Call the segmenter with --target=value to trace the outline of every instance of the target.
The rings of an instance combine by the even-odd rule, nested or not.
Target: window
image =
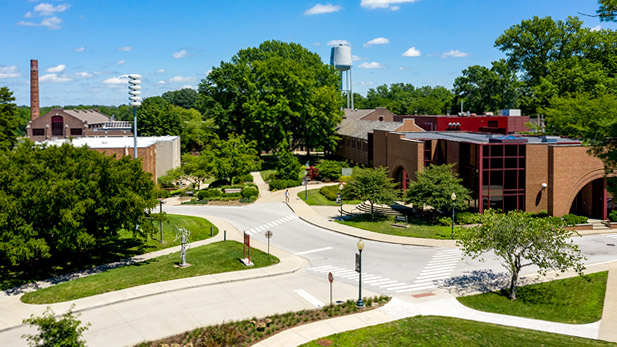
[[[484,209],[489,208],[496,208],[506,211],[518,209],[523,211],[525,202],[525,145],[515,144],[491,144],[489,145],[483,145],[482,172],[482,205]]]
[[[497,128],[498,126],[498,121],[492,120],[494,121],[488,121],[488,127]]]
[[[44,129],[42,128],[35,128],[33,129],[32,130],[32,135],[35,136],[44,136]]]
[[[75,136],[81,136],[82,134],[82,129],[80,128],[71,128],[70,131],[70,135]]]
[[[52,124],[52,135],[55,136],[63,136],[63,117],[59,116],[54,116],[51,118]]]

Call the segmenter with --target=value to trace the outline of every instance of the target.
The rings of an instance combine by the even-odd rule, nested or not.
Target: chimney
[[[39,101],[38,66],[38,60],[31,60],[31,116],[31,120],[34,120],[40,116]]]

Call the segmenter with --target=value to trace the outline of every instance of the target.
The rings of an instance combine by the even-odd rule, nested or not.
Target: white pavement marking
[[[294,292],[295,292],[300,296],[309,302],[317,307],[323,307],[324,303],[319,300],[304,290],[302,289],[295,289]]]
[[[297,255],[302,255],[314,253],[323,251],[328,250],[333,248],[331,247],[324,247],[322,248],[321,248],[310,250],[299,252],[294,253]]]
[[[323,265],[325,266],[311,267],[307,268],[307,270],[318,271],[316,270],[329,269],[334,267],[331,265]]]

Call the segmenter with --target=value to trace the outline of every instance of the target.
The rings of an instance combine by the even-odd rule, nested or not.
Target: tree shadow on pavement
[[[495,273],[491,270],[474,270],[463,275],[449,278],[442,283],[442,286],[452,294],[458,295],[458,296],[481,292],[482,293],[490,292],[500,290],[509,285],[510,275],[504,272]]]

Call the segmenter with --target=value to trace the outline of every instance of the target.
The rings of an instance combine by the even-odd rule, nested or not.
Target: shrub
[[[166,190],[161,188],[158,185],[154,187],[153,193],[155,198],[167,198],[171,196],[170,192]]]
[[[571,214],[567,214],[562,217],[562,218],[566,225],[570,226],[574,226],[574,225],[587,223],[588,218],[583,216],[579,216]]]
[[[242,189],[241,194],[242,197],[245,198],[257,197],[259,194],[258,188],[254,186],[248,185]]]
[[[302,167],[297,158],[289,151],[281,151],[278,155],[278,160],[276,164],[277,173],[276,176],[277,179],[288,180],[297,180],[300,174]]]
[[[239,176],[233,178],[232,181],[233,184],[243,184],[249,182],[253,182],[253,176],[250,174],[247,174]]]
[[[337,185],[333,185],[331,186],[325,186],[320,188],[319,192],[327,199],[331,201],[336,201],[337,195],[339,193],[339,189]]]
[[[301,185],[302,181],[298,179],[294,180],[274,179],[269,182],[270,191],[271,190],[272,191],[284,189]]]
[[[609,219],[613,222],[617,222],[617,210],[612,210],[614,211],[611,211],[609,215]]]
[[[460,212],[455,214],[455,221],[459,224],[473,224],[480,223],[482,218],[480,214],[476,213],[468,212]]]
[[[218,189],[203,189],[205,190],[200,190],[196,195],[199,200],[207,200],[208,198],[221,196],[222,192]]]
[[[22,336],[28,340],[30,346],[85,346],[85,341],[81,339],[83,332],[89,328],[89,323],[82,326],[82,323],[73,312],[74,305],[72,305],[67,312],[63,314],[60,318],[56,318],[53,311],[48,307],[44,313],[39,318],[32,315],[28,319],[24,319],[22,323],[27,323],[38,328],[38,333],[33,335],[26,334]]]
[[[342,162],[330,160],[323,160],[315,166],[319,171],[319,177],[324,181],[336,181],[340,178],[341,174],[341,169],[344,163]]]
[[[437,224],[444,226],[451,226],[452,224],[452,219],[449,217],[444,216],[439,218],[438,217],[437,222],[436,220]]]
[[[174,190],[170,192],[170,195],[173,196],[181,195],[183,191],[183,189],[177,189],[179,190]]]

